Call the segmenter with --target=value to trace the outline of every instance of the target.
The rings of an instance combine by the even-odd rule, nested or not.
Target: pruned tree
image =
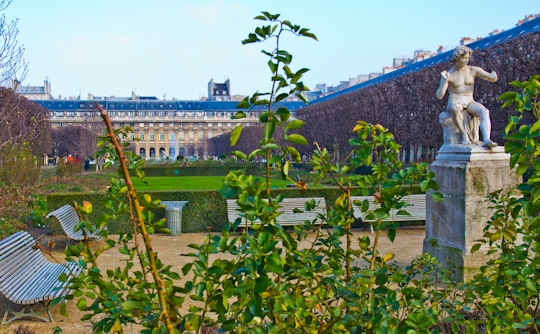
[[[435,93],[439,86],[441,71],[449,69],[453,64],[449,61],[440,63],[408,73],[387,81],[361,88],[325,101],[313,103],[297,111],[297,117],[306,122],[300,133],[312,144],[316,139],[320,145],[330,149],[337,142],[342,154],[346,154],[351,148],[348,141],[356,122],[360,120],[375,124],[380,124],[389,129],[395,136],[397,142],[404,146],[403,151],[408,155],[411,149],[416,152],[419,146],[426,148],[438,148],[443,144],[442,128],[439,124],[439,114],[446,109],[447,97],[438,100]],[[496,98],[513,87],[508,84],[514,80],[525,80],[540,71],[540,32],[534,32],[493,45],[485,49],[475,50],[470,62],[472,65],[496,71],[499,77],[498,83],[478,81],[475,86],[474,98],[489,109],[492,126],[492,139],[501,144],[505,144],[502,134],[510,116],[516,115],[508,108],[502,109],[502,103]],[[531,117],[525,116],[524,122],[529,123],[534,121]]]
[[[52,150],[53,154],[62,157],[68,156],[70,154],[74,156],[87,157],[94,154],[97,148],[97,134],[91,130],[78,126],[74,127],[63,127],[51,129],[51,134]]]
[[[23,58],[24,48],[22,45],[18,45],[17,37],[19,32],[17,27],[18,19],[10,22],[4,14],[0,18],[0,86],[7,87],[11,87],[13,81],[22,82],[25,78],[28,71],[28,65]],[[0,0],[0,11],[1,11],[8,7],[12,0]]]
[[[5,162],[15,159],[17,156],[16,152],[22,148],[29,149],[34,155],[38,155],[42,153],[50,153],[50,140],[49,127],[47,121],[48,113],[47,109],[37,104],[30,101],[24,97],[19,96],[11,89],[0,87],[0,159]]]

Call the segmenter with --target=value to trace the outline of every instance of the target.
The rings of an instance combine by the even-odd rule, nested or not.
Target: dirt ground
[[[12,334],[21,325],[26,327],[38,334],[52,333],[55,326],[61,327],[62,333],[75,334],[92,333],[91,323],[79,320],[85,314],[77,309],[75,302],[69,300],[67,307],[68,317],[63,317],[59,311],[59,305],[54,306],[50,311],[56,323],[46,323],[42,321],[30,318],[26,320],[17,320],[7,325],[0,326],[0,333],[7,333]],[[162,262],[173,265],[173,270],[182,276],[181,269],[185,264],[193,260],[193,258],[180,256],[191,251],[187,244],[202,244],[206,237],[207,233],[192,233],[174,237],[172,236],[156,235],[152,236],[152,244]],[[422,246],[425,235],[425,227],[405,227],[398,229],[395,242],[391,243],[384,233],[381,236],[379,249],[382,254],[395,253],[395,260],[405,265],[410,264],[411,260],[422,253]],[[125,256],[121,254],[115,249],[111,249],[104,252],[98,259],[98,266],[104,272],[108,269],[113,269],[119,266],[123,266],[122,261]],[[64,260],[62,250],[65,246],[64,237],[54,237],[44,236],[41,241],[44,246],[48,240],[54,240],[56,244],[51,253],[58,259]],[[353,234],[357,237],[368,235],[373,239],[375,235],[361,229],[353,229]],[[127,334],[139,332],[139,327],[129,327],[124,329]],[[5,303],[0,302],[0,310],[2,317],[5,309]],[[183,305],[182,310],[187,312],[189,306],[187,302]],[[98,247],[103,245],[103,241],[94,243]],[[216,260],[210,257],[210,261]]]

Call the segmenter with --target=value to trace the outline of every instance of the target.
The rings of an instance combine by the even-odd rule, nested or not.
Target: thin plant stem
[[[155,281],[160,303],[161,310],[161,314],[164,318],[167,329],[170,334],[174,333],[173,325],[169,316],[164,289],[165,285],[158,272],[157,266],[155,261],[156,257],[151,244],[149,235],[146,228],[138,200],[126,163],[126,158],[124,157],[123,150],[117,139],[107,112],[98,103],[97,107],[100,111],[107,128],[109,137],[116,150],[121,165],[121,169],[128,188],[129,195],[132,199],[137,218],[145,244],[150,264],[150,268]]]

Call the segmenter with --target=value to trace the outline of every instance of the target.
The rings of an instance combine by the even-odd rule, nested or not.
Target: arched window
[[[182,146],[181,148],[180,146],[178,154],[184,156],[185,154],[185,150]]]
[[[140,148],[139,153],[139,154],[141,158],[145,158],[146,156],[146,152],[145,148]]]
[[[166,156],[165,152],[165,148],[160,148],[159,153],[159,155],[161,158]]]
[[[175,149],[174,147],[170,147],[169,152],[169,157],[174,158],[176,156],[175,153]]]
[[[150,158],[154,158],[156,157],[156,153],[155,148],[150,148]]]

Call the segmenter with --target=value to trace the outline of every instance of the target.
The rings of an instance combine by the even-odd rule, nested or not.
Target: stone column
[[[477,269],[487,262],[486,253],[483,248],[471,255],[471,248],[483,235],[483,229],[492,216],[494,211],[486,200],[488,194],[501,189],[505,192],[513,191],[520,180],[509,166],[509,154],[504,153],[504,147],[487,148],[476,145],[444,145],[440,148],[435,160],[428,169],[435,174],[435,178],[440,186],[439,192],[444,195],[445,200],[436,204],[428,192],[426,202],[426,236],[423,246],[423,252],[435,256],[442,265],[452,272],[452,278],[462,281],[473,277]]]

